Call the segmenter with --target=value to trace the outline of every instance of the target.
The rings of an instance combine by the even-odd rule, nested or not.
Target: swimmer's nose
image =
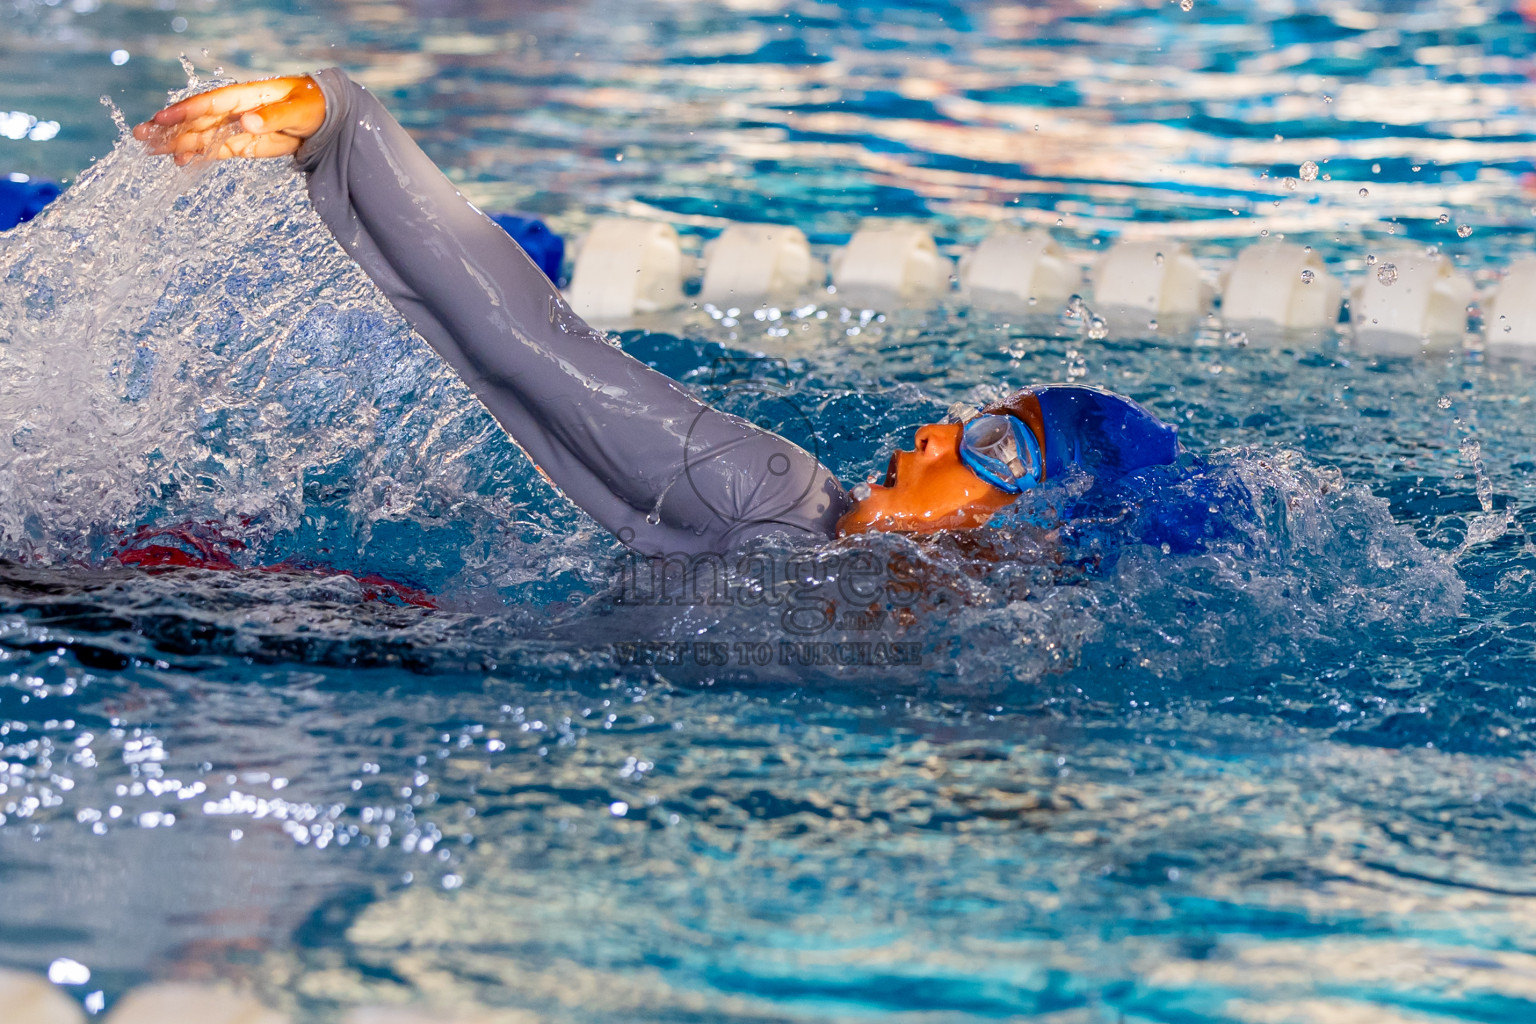
[[[916,433],[914,449],[917,455],[930,458],[937,457],[956,448],[961,427],[957,424],[930,424],[919,428]]]

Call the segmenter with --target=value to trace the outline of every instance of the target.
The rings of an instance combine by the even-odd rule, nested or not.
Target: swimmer
[[[1106,481],[1176,460],[1177,432],[1131,400],[1085,385],[1032,386],[985,408],[952,410],[950,420],[918,427],[913,449],[893,453],[883,484],[859,484],[851,493],[810,454],[782,437],[708,406],[675,382],[620,350],[574,314],[551,282],[505,232],[465,200],[373,95],[335,68],[316,73],[226,86],[171,104],[134,129],[134,136],[181,166],[194,160],[293,156],[304,173],[314,206],[332,234],[411,324],[453,368],[546,478],[628,546],[646,555],[725,553],[756,537],[779,533],[816,542],[869,530],[918,533],[979,528],[1026,492],[1075,465]]]

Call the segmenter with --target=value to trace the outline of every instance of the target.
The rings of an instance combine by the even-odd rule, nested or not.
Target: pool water
[[[62,956],[82,963],[106,1006],[151,978],[231,978],[307,1021],[376,1001],[491,1007],[549,1021],[1528,1021],[1536,995],[1531,843],[1536,802],[1534,364],[1484,352],[1375,356],[1348,336],[1291,340],[1112,316],[1104,338],[1080,316],[999,317],[953,301],[931,310],[849,310],[827,293],[770,317],[691,307],[621,332],[623,347],[730,409],[797,431],[846,482],[865,478],[953,401],[992,399],[1025,382],[1073,380],[1125,392],[1180,428],[1186,462],[1093,523],[1047,535],[1081,480],[1056,481],[979,540],[874,538],[804,553],[767,546],[761,564],[790,567],[779,600],[660,601],[613,540],[557,495],[330,239],[281,163],[173,170],[118,137],[188,82],[182,52],[201,80],[340,64],[372,87],[479,206],[537,212],[570,237],[605,213],[667,220],[695,247],[735,220],[794,222],[826,254],[870,215],[918,218],[955,254],[1000,221],[1046,226],[1084,263],[1121,236],[1186,241],[1212,278],[1265,234],[1313,246],[1347,280],[1396,246],[1435,246],[1485,285],[1532,244],[1532,34],[1513,4],[809,2],[533,3],[21,2],[0,7],[0,104],[60,129],[0,143],[0,169],[73,182],[49,212],[0,241],[0,965],[40,971]],[[1189,548],[1140,544],[1145,518],[1190,494],[1192,475],[1248,504],[1232,530]],[[870,560],[887,615],[847,591],[855,557]],[[175,551],[222,570],[174,569]],[[1312,159],[1318,179],[1287,184]]]

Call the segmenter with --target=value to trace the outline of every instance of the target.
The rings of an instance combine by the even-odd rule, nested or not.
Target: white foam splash
[[[520,519],[518,455],[449,369],[415,336],[328,233],[309,205],[301,177],[287,161],[235,161],[180,170],[126,138],[38,219],[0,237],[0,558],[47,564],[101,560],[124,535],[145,524],[212,520],[245,543],[258,545],[284,531],[340,532],[361,552],[380,522],[412,522],[424,528],[443,527],[447,508],[468,532],[446,552],[396,552],[397,559],[452,562],[463,546],[469,567],[497,562],[495,525]],[[487,476],[513,476],[513,486],[485,486]]]

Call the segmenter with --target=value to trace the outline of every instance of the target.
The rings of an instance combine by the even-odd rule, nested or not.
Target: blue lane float
[[[60,195],[62,189],[55,182],[39,179],[31,179],[24,175],[11,175],[0,179],[0,231],[8,230],[35,217],[50,203]]]
[[[559,282],[565,250],[565,244],[563,238],[551,230],[541,219],[524,214],[508,213],[492,214],[492,220],[504,229],[530,257],[544,274],[553,282]]]

